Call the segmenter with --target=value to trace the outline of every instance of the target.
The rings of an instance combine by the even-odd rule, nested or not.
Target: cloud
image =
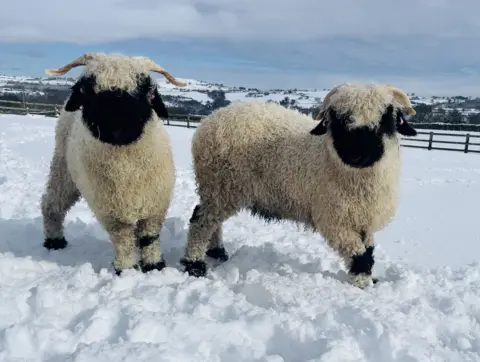
[[[418,36],[435,35],[435,39],[450,39],[479,34],[480,24],[477,19],[480,3],[475,0],[465,0],[460,3],[452,0],[412,0],[396,1],[374,0],[337,0],[328,2],[311,0],[174,0],[90,0],[57,2],[57,0],[20,0],[4,2],[0,14],[0,42],[64,42],[80,44],[90,44],[141,38],[153,38],[159,40],[190,39],[213,39],[234,41],[309,42],[335,36],[363,38],[382,36],[407,36],[413,39]]]
[[[473,93],[480,80],[480,52],[476,50],[480,35],[480,24],[477,20],[480,4],[477,0],[464,0],[460,3],[452,0],[412,0],[396,1],[374,0],[337,0],[328,2],[315,0],[91,0],[57,2],[56,0],[18,0],[5,2],[0,12],[0,53],[2,57],[2,70],[20,66],[25,73],[41,75],[45,67],[59,66],[86,51],[118,52],[149,56],[179,76],[257,87],[330,87],[339,82],[353,80],[400,82],[408,91],[433,93],[456,92]]]

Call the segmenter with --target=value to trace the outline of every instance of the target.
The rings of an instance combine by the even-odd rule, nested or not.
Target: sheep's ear
[[[325,120],[322,120],[315,128],[310,131],[310,134],[315,135],[323,135],[327,133],[327,129],[326,122]]]
[[[397,122],[396,126],[397,130],[401,135],[406,136],[415,136],[417,135],[417,131],[408,123],[401,112],[398,112],[397,117]]]
[[[405,136],[415,136],[417,135],[417,131],[409,124],[404,120],[403,123],[397,126],[397,131],[401,134]]]
[[[320,121],[315,128],[310,131],[310,134],[315,135],[323,135],[327,133],[327,118],[324,112],[320,112],[322,113],[317,116],[316,120],[320,119]]]
[[[72,86],[72,92],[69,97],[65,105],[65,110],[68,112],[74,112],[78,110],[83,104],[84,98],[84,94],[82,89],[78,86],[74,86],[73,88]]]
[[[169,115],[166,107],[158,91],[155,89],[152,94],[151,104],[153,109],[156,113],[159,118],[163,119],[167,119]]]

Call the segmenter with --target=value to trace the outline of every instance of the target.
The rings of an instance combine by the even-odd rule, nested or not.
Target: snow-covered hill
[[[311,107],[318,104],[329,90],[269,90],[265,91],[254,88],[235,87],[231,87],[220,84],[212,83],[190,79],[179,78],[179,80],[186,81],[188,86],[180,88],[173,85],[164,78],[160,77],[156,79],[161,87],[162,94],[169,95],[176,98],[176,102],[192,100],[205,104],[213,99],[208,96],[208,92],[217,91],[221,91],[225,92],[225,98],[230,101],[240,101],[251,98],[275,101],[279,102],[287,97],[291,100],[295,100],[295,104],[302,106]],[[25,92],[25,93],[40,92],[45,89],[69,87],[74,84],[74,79],[62,77],[37,78],[0,75],[0,93],[6,93],[10,92],[14,93]]]
[[[223,91],[225,94],[225,99],[232,102],[238,101],[242,101],[253,98],[268,101],[280,102],[282,101],[300,108],[308,109],[317,106],[323,99],[329,89],[273,89],[265,90],[254,88],[247,88],[240,86],[230,86],[191,79],[178,78],[189,83],[186,87],[181,88],[174,86],[161,76],[157,78],[158,82],[161,86],[162,94],[171,96],[175,99],[166,102],[168,106],[175,106],[190,101],[195,101],[204,105],[213,100],[208,94],[214,91]],[[28,94],[32,93],[41,94],[52,89],[64,89],[72,85],[74,81],[74,78],[58,77],[36,77],[18,76],[0,75],[0,93],[17,93],[22,92]],[[421,103],[426,104],[441,104],[460,101],[452,97],[423,97],[416,95],[412,95],[412,103],[415,104]]]
[[[478,155],[402,148],[404,158],[399,211],[393,223],[377,235],[376,272],[381,281],[373,288],[360,290],[345,284],[345,270],[337,255],[328,248],[320,236],[302,230],[289,223],[269,224],[242,213],[225,222],[224,237],[231,259],[220,267],[213,268],[208,278],[197,279],[186,275],[178,262],[184,251],[189,218],[197,199],[191,167],[190,144],[194,130],[177,127],[167,127],[173,146],[177,177],[174,196],[161,237],[168,268],[151,274],[129,273],[115,278],[111,267],[112,245],[82,199],[67,215],[66,234],[71,244],[66,250],[47,252],[42,246],[43,239],[39,203],[54,145],[55,118],[0,115],[0,362],[102,362],[106,361],[241,362],[480,362],[480,238],[477,212],[480,189],[480,165]]]

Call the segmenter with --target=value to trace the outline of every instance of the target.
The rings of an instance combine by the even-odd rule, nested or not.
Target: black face
[[[129,144],[139,139],[147,122],[150,118],[153,110],[161,118],[168,118],[168,112],[154,83],[150,77],[138,77],[138,84],[135,92],[130,93],[117,89],[98,92],[94,92],[95,76],[81,78],[72,88],[72,92],[65,106],[66,111],[72,112],[82,108],[83,121],[93,136],[106,143],[120,146]]]
[[[321,135],[326,134],[329,126],[334,147],[342,161],[348,165],[357,168],[364,168],[373,166],[383,155],[384,151],[383,136],[392,137],[398,132],[403,135],[408,136],[416,136],[416,131],[407,122],[404,118],[403,113],[399,110],[395,115],[393,106],[389,106],[383,115],[378,127],[374,129],[366,127],[360,127],[350,130],[347,126],[351,121],[348,115],[338,115],[333,109],[329,110],[329,125],[327,123],[327,117],[318,124],[310,133],[313,135]]]

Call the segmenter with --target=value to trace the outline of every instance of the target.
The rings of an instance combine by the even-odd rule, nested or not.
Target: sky
[[[94,51],[148,56],[179,78],[190,78],[241,86],[264,88],[330,88],[339,83],[351,81],[368,81],[393,83],[411,93],[422,95],[480,95],[480,23],[478,19],[480,0],[337,0],[333,1],[313,0],[86,0],[79,1],[35,0],[4,0],[0,12],[0,73],[39,76],[45,68],[57,68],[86,52]],[[73,70],[69,75],[78,75]]]

